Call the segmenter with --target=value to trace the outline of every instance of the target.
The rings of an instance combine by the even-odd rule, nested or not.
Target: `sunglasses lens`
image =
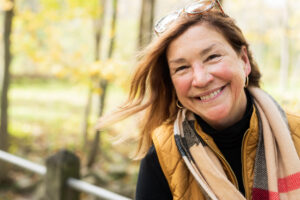
[[[197,14],[208,10],[212,8],[214,4],[213,1],[205,0],[201,1],[200,1],[193,3],[189,5],[185,8],[185,12],[189,13],[190,14]]]
[[[170,24],[174,22],[178,17],[180,14],[180,12],[175,12],[173,13],[172,13],[166,16],[156,23],[155,27],[155,31],[158,33],[162,33],[163,32],[168,28]]]

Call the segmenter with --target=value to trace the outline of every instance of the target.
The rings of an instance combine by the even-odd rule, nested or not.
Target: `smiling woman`
[[[190,28],[179,37],[171,42],[167,50],[167,58],[170,70],[171,77],[178,99],[185,107],[199,116],[207,122],[214,128],[219,129],[225,128],[230,126],[241,119],[246,108],[246,96],[244,90],[245,81],[251,70],[246,47],[242,47],[241,52],[237,54],[223,36],[207,24],[200,25],[195,25]],[[204,38],[200,40],[197,38]]]
[[[271,97],[259,88],[260,73],[249,49],[248,44],[241,31],[230,17],[224,13],[218,1],[201,0],[191,4],[184,8],[169,15],[158,22],[155,30],[158,36],[145,50],[131,84],[131,89],[127,103],[109,118],[106,116],[100,119],[99,128],[110,122],[119,120],[144,110],[146,114],[143,121],[137,157],[142,157],[136,193],[136,199],[140,200],[153,199],[219,199],[223,200],[266,199],[297,199],[300,195],[300,163],[299,159],[300,149],[300,117],[286,113],[281,108]]]

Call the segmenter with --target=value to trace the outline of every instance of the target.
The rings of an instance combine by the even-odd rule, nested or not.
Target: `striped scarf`
[[[249,91],[254,100],[254,104],[257,111],[259,130],[259,137],[256,154],[254,168],[254,181],[252,191],[253,200],[293,200],[300,199],[300,161],[292,140],[285,114],[278,104],[267,94],[258,88],[250,87]],[[218,200],[245,200],[245,198],[228,179],[223,168],[221,163],[215,154],[197,134],[194,128],[194,114],[185,109],[181,109],[178,113],[176,121],[174,123],[174,131],[176,144],[181,155],[187,167],[196,180],[207,199]]]

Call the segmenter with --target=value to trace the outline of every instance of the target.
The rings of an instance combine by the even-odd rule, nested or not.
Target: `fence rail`
[[[97,197],[113,200],[131,200],[128,198],[120,195],[107,190],[102,188],[72,177],[68,177],[66,181],[67,186],[78,191],[87,193],[93,195]],[[9,163],[25,169],[43,176],[45,176],[47,172],[47,167],[40,165],[22,158],[15,156],[4,151],[0,150],[0,160],[2,160]],[[59,157],[62,152],[59,152],[58,155],[53,155]]]
[[[20,167],[28,170],[32,172],[36,173],[40,175],[45,175],[46,173],[46,167],[32,162],[19,157],[15,156],[4,151],[0,150],[0,159],[9,163]]]

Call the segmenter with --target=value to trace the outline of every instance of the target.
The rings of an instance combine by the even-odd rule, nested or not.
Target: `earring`
[[[183,109],[184,108],[179,101],[180,100],[176,100],[176,105],[179,109]]]
[[[249,81],[248,75],[246,78],[245,85],[244,87],[246,87],[244,88],[248,87]]]

